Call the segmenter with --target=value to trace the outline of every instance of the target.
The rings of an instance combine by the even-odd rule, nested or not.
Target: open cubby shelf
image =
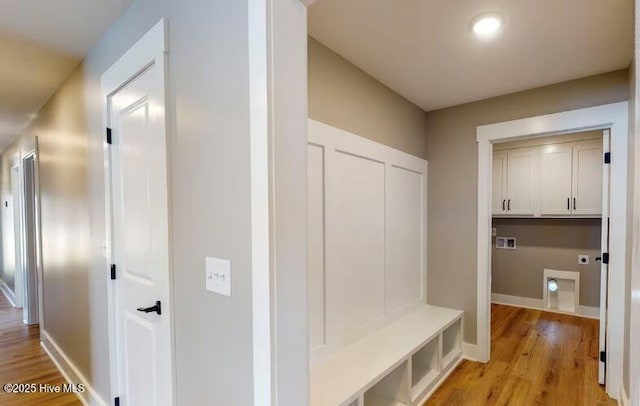
[[[410,402],[407,395],[407,390],[409,381],[408,372],[408,362],[404,362],[372,387],[364,393],[364,406],[408,406]]]
[[[443,368],[446,368],[459,357],[462,352],[462,329],[461,320],[457,320],[448,327],[442,332],[442,356]]]
[[[426,389],[433,385],[441,372],[439,346],[439,336],[436,336],[413,355],[411,359],[412,365],[412,400],[416,400],[424,393]]]
[[[423,306],[375,332],[311,364],[311,406],[414,406],[421,405],[437,387],[462,357],[462,311],[427,305]]]

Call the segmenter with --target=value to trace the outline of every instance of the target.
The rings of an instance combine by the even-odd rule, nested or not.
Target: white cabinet
[[[514,150],[509,151],[507,155],[507,214],[512,215],[535,215],[535,149],[527,148]]]
[[[522,149],[516,149],[506,152],[496,152],[493,157],[492,190],[492,214],[497,215],[535,215],[535,162],[536,150],[531,148]]]
[[[540,160],[540,178],[539,191],[540,211],[542,215],[567,215],[571,214],[572,180],[572,149],[571,145],[563,144],[555,144],[541,147]]]
[[[602,144],[599,140],[563,144],[549,145],[542,147],[541,152],[539,193],[540,199],[540,215],[570,215],[583,216],[600,215],[602,208],[602,167],[603,163]]]
[[[603,152],[601,140],[587,140],[542,145],[535,147],[516,148],[494,152],[492,180],[492,211],[493,215],[520,216],[599,216],[602,211],[602,192]]]
[[[577,215],[600,215],[602,212],[602,199],[603,151],[601,142],[582,142],[574,145],[573,150],[573,159],[572,214]]]
[[[507,165],[507,153],[494,153],[493,157],[492,176],[492,214],[507,214],[506,199],[507,201],[506,193]]]

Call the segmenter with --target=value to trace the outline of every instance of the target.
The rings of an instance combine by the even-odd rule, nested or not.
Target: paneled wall
[[[309,286],[310,338],[311,350],[319,352],[337,346],[425,301],[426,261],[426,185],[427,165],[424,160],[313,120],[309,120],[308,171]]]

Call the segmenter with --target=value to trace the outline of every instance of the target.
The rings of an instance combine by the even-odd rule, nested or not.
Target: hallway
[[[39,326],[28,327],[21,322],[22,311],[13,307],[2,293],[0,293],[0,384],[4,385],[8,383],[30,383],[56,385],[67,383],[41,346],[39,340]],[[0,405],[6,406],[11,405],[40,405],[44,404],[53,406],[66,405],[81,405],[75,394],[63,393],[7,394],[4,390],[0,390]]]
[[[433,395],[424,406],[489,405],[502,405],[527,406],[531,405],[614,406],[617,402],[608,398],[603,388],[597,383],[598,371],[598,320],[514,307],[492,304],[492,346],[491,361],[487,364],[463,361],[450,377]]]

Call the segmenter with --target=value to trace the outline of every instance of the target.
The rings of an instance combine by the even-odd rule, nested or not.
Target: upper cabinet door
[[[603,158],[602,141],[591,141],[574,144],[573,153],[573,189],[571,205],[573,215],[601,215],[602,211],[602,188]]]
[[[572,203],[572,149],[571,144],[557,144],[553,145],[542,146],[540,154],[540,177],[539,190],[540,211],[541,215],[571,215]]]
[[[507,168],[507,154],[498,152],[493,154],[492,179],[492,214],[497,215],[507,214],[506,205],[506,190]]]
[[[509,151],[507,155],[507,214],[512,215],[535,215],[535,157],[536,151],[533,149],[518,149]]]

